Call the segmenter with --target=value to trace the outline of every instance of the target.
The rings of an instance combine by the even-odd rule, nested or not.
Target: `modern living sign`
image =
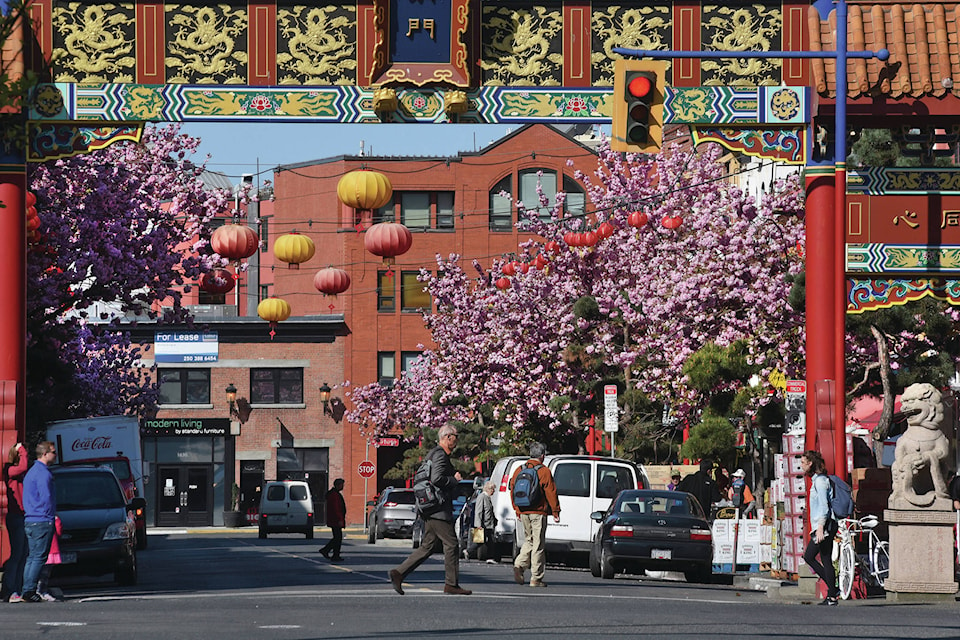
[[[173,418],[171,419],[146,419],[141,421],[141,435],[147,437],[222,437],[228,435],[230,420],[226,418]]]
[[[157,331],[155,335],[154,343],[155,363],[209,363],[218,361],[218,332],[161,332]]]

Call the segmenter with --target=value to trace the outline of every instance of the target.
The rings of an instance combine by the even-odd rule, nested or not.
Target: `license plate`
[[[672,558],[672,550],[654,549],[651,552],[652,559],[664,559],[668,560]]]
[[[60,561],[61,564],[71,564],[76,563],[77,557],[75,552],[61,552],[60,555],[61,560]]]
[[[402,520],[402,524],[405,526],[410,525],[412,525],[414,521],[412,520]]]

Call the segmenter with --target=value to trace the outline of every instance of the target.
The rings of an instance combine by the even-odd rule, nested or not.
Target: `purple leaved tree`
[[[82,156],[47,162],[31,168],[29,183],[41,222],[39,242],[27,253],[27,429],[40,429],[48,420],[111,414],[150,412],[156,403],[157,391],[138,362],[142,354],[120,328],[116,316],[131,311],[156,315],[152,310],[161,301],[168,306],[160,322],[184,319],[180,291],[195,281],[210,259],[202,256],[209,219],[229,203],[228,193],[205,190],[200,176],[204,168],[189,161],[200,140],[180,134],[178,126],[148,127],[140,143],[120,143]]]

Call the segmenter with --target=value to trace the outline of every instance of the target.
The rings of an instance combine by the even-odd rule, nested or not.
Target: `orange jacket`
[[[539,459],[530,459],[515,470],[511,478],[509,485],[512,494],[512,490],[517,477],[523,467],[530,466],[543,465],[538,471],[538,475],[545,499],[539,507],[528,509],[522,512],[514,506],[514,510],[518,515],[522,513],[539,513],[547,515],[553,515],[559,517],[560,509],[559,501],[556,487],[550,471]]]

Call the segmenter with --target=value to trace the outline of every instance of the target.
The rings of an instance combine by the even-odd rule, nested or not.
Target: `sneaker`
[[[39,594],[43,601],[50,602],[56,602],[57,600],[58,599],[51,594],[49,593],[41,593],[43,594]]]
[[[487,559],[486,562],[488,564],[497,564],[497,561],[491,558],[492,559]]]
[[[23,601],[26,602],[34,603],[45,602],[41,595],[35,592],[28,592],[23,594]]]
[[[343,561],[343,560],[342,556],[337,555],[339,556],[334,556],[330,558],[332,561],[338,562]]]
[[[325,549],[320,549],[319,552],[321,554],[327,559],[329,560],[330,558],[330,554],[329,550]]]
[[[822,602],[817,605],[819,606],[838,606],[838,599],[834,597],[826,597]]]
[[[530,583],[530,587],[540,588],[547,587],[547,583],[546,583],[542,581],[533,581]]]
[[[513,569],[514,571],[514,578],[516,583],[522,585],[524,584],[524,568],[514,565]]]
[[[14,593],[9,596],[9,597],[7,601],[10,603],[20,603],[24,601],[23,597],[19,594],[18,593]]]

